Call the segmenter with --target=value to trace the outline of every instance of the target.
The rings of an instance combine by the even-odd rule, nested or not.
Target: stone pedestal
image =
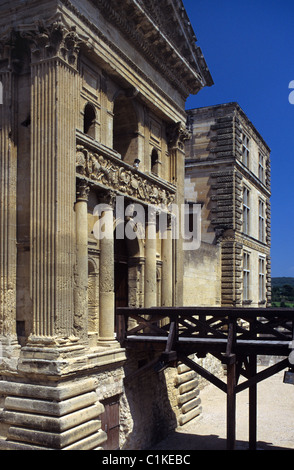
[[[0,450],[93,450],[99,448],[107,438],[106,434],[101,429],[101,422],[99,418],[105,409],[98,401],[95,391],[97,384],[95,380],[90,378],[67,382],[54,383],[50,385],[29,384],[17,382],[5,381],[0,381],[0,396],[5,397],[4,406],[0,414],[0,420],[8,426],[7,440],[0,440]]]

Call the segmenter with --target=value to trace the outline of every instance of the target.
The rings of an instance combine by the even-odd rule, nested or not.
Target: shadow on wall
[[[120,426],[121,430],[121,450],[143,450],[159,442],[177,428],[177,421],[175,413],[172,408],[168,392],[168,386],[164,372],[157,372],[152,368],[133,379],[127,379],[128,376],[139,368],[156,358],[155,354],[133,352],[131,350],[128,354],[128,360],[125,369],[125,395],[122,397]]]

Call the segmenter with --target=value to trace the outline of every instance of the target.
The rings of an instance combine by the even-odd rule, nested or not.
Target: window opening
[[[249,138],[246,136],[248,135],[243,134],[242,141],[242,160],[245,166],[249,168],[249,157],[250,153],[249,148]]]
[[[84,133],[88,135],[93,138],[95,138],[95,129],[96,115],[94,106],[90,104],[87,104],[85,108],[84,115]]]
[[[265,259],[263,258],[259,258],[259,301],[262,302],[265,300]]]
[[[159,157],[158,152],[155,148],[152,150],[151,157],[151,172],[156,175],[158,175]]]
[[[265,240],[265,220],[264,211],[265,213],[264,206],[264,202],[260,200],[259,201],[259,240],[262,242],[266,241]]]
[[[250,278],[250,254],[245,252],[243,255],[243,300],[248,302],[249,298]]]
[[[249,235],[249,229],[250,211],[250,205],[249,207],[250,199],[250,191],[248,188],[244,187],[243,190],[243,232],[248,235]]]

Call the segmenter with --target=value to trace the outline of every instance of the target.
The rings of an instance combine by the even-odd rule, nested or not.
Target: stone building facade
[[[185,187],[187,202],[201,204],[201,244],[199,250],[185,252],[185,283],[184,296],[186,305],[219,306],[236,306],[269,307],[271,300],[270,225],[271,218],[270,201],[270,149],[237,102],[188,110],[188,126],[193,136],[186,144],[186,174]]]
[[[4,99],[0,107],[1,130],[0,240],[0,449],[62,449],[141,448],[150,444],[152,438],[174,426],[180,412],[179,403],[175,403],[173,370],[157,375],[148,374],[141,380],[127,381],[127,375],[148,359],[147,353],[134,354],[122,348],[116,337],[119,326],[115,319],[115,306],[183,305],[183,264],[182,242],[171,238],[169,205],[184,203],[184,181],[186,125],[185,102],[188,96],[213,83],[181,0],[50,0],[13,0],[0,3],[0,81]],[[166,237],[159,238],[157,222],[163,206],[167,214]],[[143,221],[135,218],[139,207],[143,210]],[[188,372],[181,368],[177,377]],[[133,236],[126,237],[127,228]]]

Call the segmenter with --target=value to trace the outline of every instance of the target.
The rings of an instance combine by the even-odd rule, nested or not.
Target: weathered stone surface
[[[263,273],[264,280],[270,276],[270,162],[270,149],[237,103],[226,104],[196,109],[188,111],[188,120],[192,134],[192,143],[187,144],[187,152],[186,169],[190,182],[194,184],[197,197],[196,202],[202,202],[202,229],[201,236],[202,242],[199,250],[185,257],[190,260],[186,264],[185,277],[189,283],[193,267],[192,257],[195,256],[195,283],[189,285],[189,301],[191,305],[198,304],[199,292],[202,288],[201,278],[205,276],[207,267],[204,262],[210,263],[212,258],[201,259],[201,246],[210,247],[211,254],[217,251],[220,258],[221,274],[217,277],[217,270],[213,271],[212,293],[218,292],[217,285],[221,291],[220,305],[240,305],[248,297],[252,306],[261,306],[259,284],[260,280],[259,263],[260,258],[266,260]],[[243,290],[243,252],[250,253],[250,289],[246,294]],[[249,191],[249,229],[245,231],[243,221],[244,217],[243,192],[245,186]],[[270,306],[270,281],[264,282],[262,306]],[[249,144],[249,162],[242,161],[243,143],[243,135],[247,136]],[[219,297],[212,299],[205,291],[201,305],[207,294],[207,306],[217,305]],[[260,232],[260,200],[264,205],[262,238]],[[230,160],[225,159],[228,150],[232,150]],[[203,132],[204,127],[208,132]]]
[[[147,1],[50,1],[28,2],[13,0],[0,5],[0,83],[4,91],[4,101],[0,108],[0,339],[4,354],[0,358],[0,449],[35,450],[42,449],[87,450],[105,447],[109,407],[115,404],[115,427],[122,427],[120,441],[110,445],[127,448],[128,444],[142,448],[150,443],[153,433],[168,432],[176,425],[179,412],[177,397],[173,395],[176,371],[170,370],[140,387],[144,409],[140,409],[135,390],[125,385],[124,379],[129,360],[118,340],[120,329],[115,318],[116,303],[136,306],[183,305],[183,251],[181,240],[173,244],[170,238],[161,239],[155,222],[155,240],[148,238],[150,225],[147,220],[136,223],[135,212],[125,215],[127,205],[140,203],[146,217],[150,208],[184,203],[184,143],[190,135],[186,128],[185,99],[213,82],[185,11],[177,0]],[[115,240],[116,229],[132,226],[133,239]],[[214,144],[226,151],[231,145],[221,139]],[[125,197],[121,215],[116,204],[118,196]],[[110,221],[107,227],[102,225],[107,213]],[[154,395],[148,391],[151,382],[154,388]],[[190,379],[190,372],[179,381]],[[140,360],[149,360],[146,352]],[[115,285],[119,280],[126,285]]]

